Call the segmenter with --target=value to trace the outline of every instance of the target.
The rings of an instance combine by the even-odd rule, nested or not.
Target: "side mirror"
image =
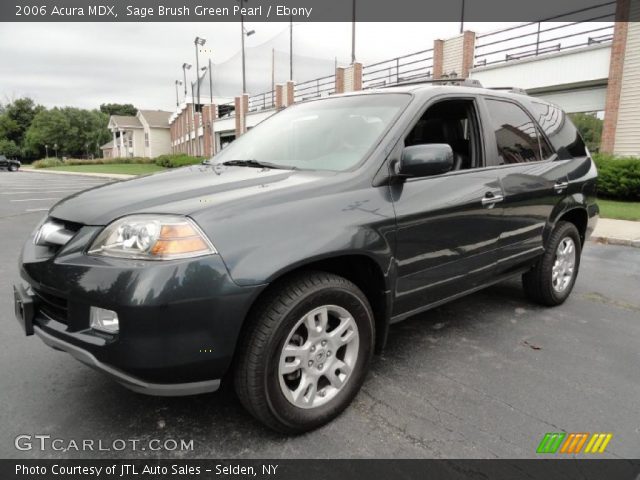
[[[450,171],[453,167],[453,152],[451,148],[448,144],[421,144],[407,147],[403,149],[400,161],[397,167],[397,174],[402,177],[422,177],[440,174]]]

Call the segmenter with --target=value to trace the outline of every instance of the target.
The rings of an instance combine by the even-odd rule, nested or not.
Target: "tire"
[[[14,172],[18,171],[18,166],[14,165],[10,165],[8,168],[8,169],[10,172]]]
[[[322,272],[301,272],[279,283],[254,308],[241,338],[234,372],[236,392],[242,404],[256,418],[272,429],[283,433],[296,434],[314,429],[334,419],[349,405],[361,387],[369,367],[374,347],[374,322],[371,308],[364,294],[351,282],[339,276]],[[286,345],[288,354],[292,351],[294,356],[287,356],[284,351]]]
[[[581,241],[579,233],[574,224],[567,222],[559,222],[549,238],[545,252],[534,267],[522,276],[524,291],[528,298],[537,303],[547,306],[554,306],[562,304],[569,296],[575,283],[579,270],[581,251]],[[573,247],[573,255],[569,251],[567,247]],[[564,253],[560,254],[559,247]],[[573,267],[569,266],[572,262]]]

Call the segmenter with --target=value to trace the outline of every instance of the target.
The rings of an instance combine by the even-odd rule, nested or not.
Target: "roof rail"
[[[527,91],[524,89],[517,87],[489,87],[487,88],[491,90],[504,91],[510,93],[512,93],[524,95],[528,95]]]
[[[432,84],[449,85],[464,86],[471,87],[482,88],[481,84],[477,79],[461,78],[452,77],[448,78],[410,81],[404,82],[400,82],[393,84],[386,85],[378,88],[390,88],[398,86],[417,85]]]

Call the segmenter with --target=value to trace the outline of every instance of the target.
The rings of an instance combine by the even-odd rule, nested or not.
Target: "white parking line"
[[[33,194],[44,193],[40,191],[13,191],[11,192],[1,192],[0,195],[16,195],[29,194]],[[81,191],[77,189],[68,189],[66,190],[47,190],[48,193],[61,193],[72,192]]]
[[[41,198],[21,199],[11,199],[10,202],[19,202],[38,201],[43,201],[58,200],[61,198],[59,197],[55,198]]]
[[[50,209],[48,208],[36,208],[34,209],[27,209],[24,211],[29,212],[47,211]]]

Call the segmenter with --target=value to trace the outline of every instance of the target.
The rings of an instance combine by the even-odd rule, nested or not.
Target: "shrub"
[[[202,157],[194,157],[184,154],[167,154],[156,157],[155,161],[156,165],[167,168],[176,168],[189,165],[200,164],[205,159]]]
[[[53,167],[62,166],[64,165],[64,162],[57,158],[44,158],[46,159],[41,159],[34,162],[33,163],[33,168],[39,169],[40,168],[49,168]]]
[[[84,165],[107,164],[147,164],[154,163],[154,159],[141,157],[113,157],[111,158],[81,159],[69,159],[65,160],[65,165]]]
[[[623,200],[640,201],[640,158],[634,157],[616,157],[611,155],[601,154],[594,154],[593,158],[598,169],[598,195],[602,197]]]

